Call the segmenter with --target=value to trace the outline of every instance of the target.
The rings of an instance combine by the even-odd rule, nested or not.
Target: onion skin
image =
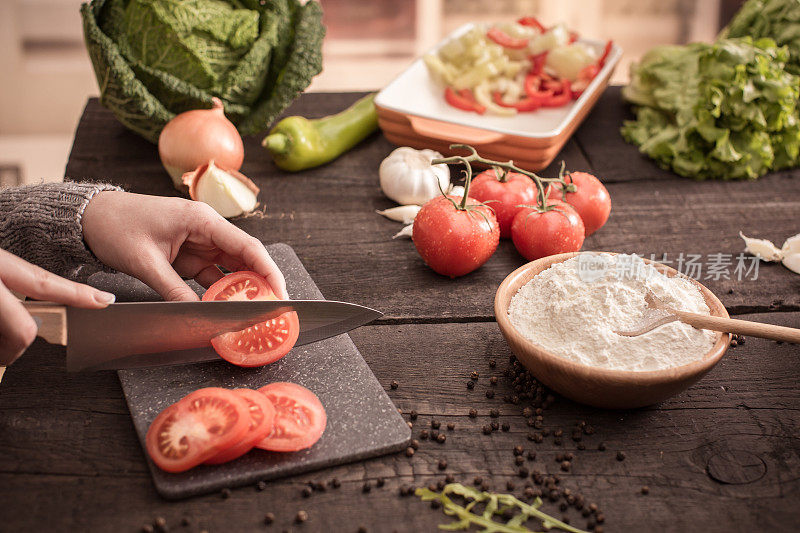
[[[260,191],[254,182],[236,170],[227,169],[218,165],[212,160],[203,164],[196,169],[190,172],[184,173],[182,177],[182,183],[188,187],[190,198],[195,201],[204,201],[210,205],[221,214],[226,217],[237,216],[253,210],[244,208],[244,211],[237,214],[227,214],[219,210],[218,203],[200,199],[198,192],[198,186],[202,178],[206,173],[211,165],[213,166],[244,184],[247,189],[251,191],[256,199]]]
[[[176,116],[165,126],[160,135],[158,144],[160,157],[164,167],[172,179],[176,189],[185,191],[182,178],[183,174],[191,171],[212,160],[218,163],[217,167],[238,171],[242,166],[244,155],[243,143],[237,128],[225,117],[222,101],[218,98],[212,98],[212,109],[202,109],[187,111]]]

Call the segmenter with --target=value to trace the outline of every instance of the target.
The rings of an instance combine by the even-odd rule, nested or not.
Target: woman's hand
[[[0,250],[0,365],[6,366],[16,360],[34,340],[39,327],[17,297],[12,294],[12,290],[28,297],[84,308],[102,308],[114,302],[114,295],[97,289],[62,278],[28,262],[4,250]]]
[[[194,291],[181,278],[194,278],[199,284],[207,288],[223,276],[217,264],[231,271],[252,270],[265,277],[279,298],[288,299],[283,275],[268,254],[261,242],[227,221],[206,204],[182,199],[142,195],[115,191],[104,191],[95,195],[86,208],[82,218],[84,240],[98,259],[110,267],[138,278],[154,289],[166,300],[199,300]]]

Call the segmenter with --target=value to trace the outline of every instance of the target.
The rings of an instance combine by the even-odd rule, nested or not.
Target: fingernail
[[[36,316],[32,317],[37,326],[37,330],[41,328],[42,322],[40,318]]]
[[[99,303],[107,305],[114,303],[116,298],[114,294],[102,291],[95,292],[95,300]]]

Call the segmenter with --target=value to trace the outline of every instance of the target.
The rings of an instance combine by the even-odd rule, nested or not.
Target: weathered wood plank
[[[117,382],[113,373],[64,374],[62,349],[39,342],[7,372],[0,389],[0,520],[3,530],[76,530],[133,531],[160,515],[175,527],[187,515],[199,530],[264,531],[261,521],[266,512],[276,513],[275,531],[290,529],[297,509],[308,510],[310,520],[296,531],[354,530],[363,525],[369,531],[430,531],[446,517],[416,499],[397,496],[400,485],[426,485],[448,473],[469,484],[477,474],[489,480],[494,490],[505,491],[507,481],[514,481],[517,494],[524,487],[513,461],[512,448],[518,444],[537,453],[536,461],[525,461],[528,468],[561,475],[563,485],[597,503],[606,515],[606,531],[632,531],[647,527],[657,531],[789,531],[800,519],[795,503],[800,486],[800,392],[792,364],[800,355],[799,347],[749,338],[744,346],[731,350],[705,379],[684,393],[660,405],[635,411],[605,411],[581,406],[559,397],[543,414],[543,426],[552,432],[539,445],[525,439],[530,429],[521,415],[524,406],[504,403],[502,397],[513,393],[504,372],[510,353],[494,323],[372,325],[353,331],[352,338],[399,408],[419,411],[414,437],[435,418],[448,438],[444,445],[423,440],[413,459],[400,454],[270,483],[262,493],[250,488],[235,490],[228,501],[213,495],[175,503],[160,499],[154,491]],[[300,495],[304,480],[327,481],[336,476],[344,485],[304,499]],[[784,325],[800,326],[800,313],[768,313],[743,317]],[[499,422],[510,422],[510,431],[484,436],[479,429],[491,421],[489,409],[499,409]],[[594,428],[594,434],[582,436],[583,452],[570,438],[572,428],[583,419]],[[561,472],[554,456],[569,451],[575,455],[570,472]],[[734,467],[734,453],[747,452],[755,467]],[[719,483],[706,474],[711,462],[714,474],[733,482],[757,478],[745,484]],[[465,386],[473,369],[481,374],[473,391]],[[571,523],[582,528],[587,521],[570,508]],[[565,432],[562,445],[555,445],[552,433],[559,428]],[[561,516],[556,504],[546,502],[543,509]],[[443,472],[436,467],[440,458],[447,458],[448,468]],[[364,480],[372,481],[372,491],[362,494]],[[489,401],[483,393],[493,387],[497,394]],[[384,488],[374,486],[378,476],[387,479]],[[628,454],[622,463],[615,459],[617,450]],[[488,383],[490,375],[500,377],[495,388]],[[467,416],[473,406],[480,414],[475,420]],[[642,484],[651,488],[648,497],[640,494]],[[444,429],[449,421],[457,424],[453,432]],[[400,382],[397,390],[389,390],[391,380]]]
[[[292,245],[327,298],[354,301],[383,310],[391,321],[491,320],[493,292],[505,276],[526,261],[505,241],[485,266],[472,274],[451,282],[426,268],[409,240],[390,240],[400,226],[373,213],[393,205],[378,189],[377,167],[392,147],[379,133],[330,165],[292,175],[279,172],[253,138],[247,139],[247,161],[243,169],[262,187],[261,200],[265,207],[265,217],[240,218],[233,222],[268,243],[282,241]],[[800,181],[786,174],[768,176],[755,183],[697,182],[672,176],[658,178],[644,172],[648,180],[607,183],[614,204],[608,225],[587,239],[583,249],[637,253],[677,261],[680,254],[702,254],[704,263],[712,253],[737,254],[743,249],[738,230],[778,242],[800,230]],[[93,99],[82,116],[66,175],[72,178],[105,179],[124,185],[134,192],[168,195],[176,194],[158,161],[156,148],[123,128]],[[779,309],[800,310],[800,278],[778,265],[761,265],[758,280],[737,281],[732,264],[727,270],[733,279],[703,280],[734,313]],[[308,94],[299,99],[288,112],[319,116],[347,106],[359,94]],[[587,164],[573,143],[563,151],[570,168],[586,168]],[[618,162],[639,170],[629,153]],[[606,102],[594,112],[604,114],[613,103]],[[602,121],[591,128],[611,128]]]

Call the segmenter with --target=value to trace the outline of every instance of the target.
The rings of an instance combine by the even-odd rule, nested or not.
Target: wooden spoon
[[[652,292],[648,292],[645,299],[649,309],[661,312],[646,317],[638,327],[628,331],[615,331],[620,335],[631,337],[639,336],[667,323],[678,321],[688,324],[696,328],[744,335],[794,343],[800,343],[800,329],[737,319],[724,318],[676,310],[657,298]]]

